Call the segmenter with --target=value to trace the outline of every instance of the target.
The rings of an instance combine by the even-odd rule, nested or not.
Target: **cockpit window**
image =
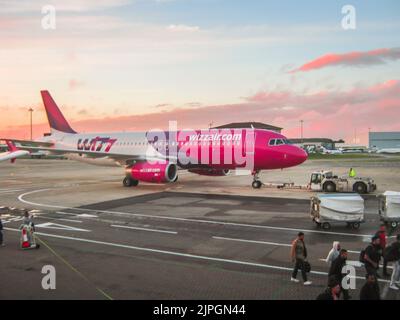
[[[292,144],[289,140],[285,139],[270,139],[268,144],[270,145],[268,146],[275,146],[279,145]]]

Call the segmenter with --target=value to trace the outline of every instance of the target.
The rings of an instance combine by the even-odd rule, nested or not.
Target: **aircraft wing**
[[[127,165],[131,164],[135,162],[146,161],[168,160],[172,161],[176,161],[176,158],[170,157],[167,158],[161,155],[157,156],[147,156],[127,154],[107,152],[92,151],[68,149],[64,149],[49,147],[23,146],[21,146],[17,149],[28,151],[48,151],[54,154],[75,154],[84,155],[90,158],[108,158],[114,160],[122,165]],[[0,161],[2,161],[1,157]]]
[[[0,140],[9,141],[13,142],[14,144],[17,143],[18,145],[25,146],[46,147],[50,147],[54,145],[52,142],[42,142],[27,140],[14,139],[6,138],[0,138]]]

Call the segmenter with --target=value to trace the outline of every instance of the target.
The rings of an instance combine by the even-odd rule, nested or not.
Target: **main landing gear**
[[[252,187],[255,189],[260,189],[262,185],[262,183],[259,179],[259,175],[260,171],[255,171],[252,173],[253,177]]]
[[[139,183],[139,181],[131,178],[129,177],[125,177],[123,180],[123,185],[124,187],[128,187],[137,186]]]

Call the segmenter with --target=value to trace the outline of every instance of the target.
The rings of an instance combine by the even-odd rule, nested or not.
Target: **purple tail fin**
[[[76,134],[76,133],[70,126],[63,115],[51,96],[49,92],[46,90],[41,92],[41,94],[46,111],[49,124],[51,129],[54,130],[65,133]]]

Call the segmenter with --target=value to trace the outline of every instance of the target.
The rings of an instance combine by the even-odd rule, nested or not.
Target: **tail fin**
[[[47,116],[52,133],[54,130],[60,132],[64,133],[77,134],[70,126],[63,115],[51,96],[49,92],[46,90],[41,92],[42,99],[46,110]]]
[[[8,148],[9,151],[12,152],[17,151],[19,150],[12,141],[8,140],[6,140],[6,144]]]

